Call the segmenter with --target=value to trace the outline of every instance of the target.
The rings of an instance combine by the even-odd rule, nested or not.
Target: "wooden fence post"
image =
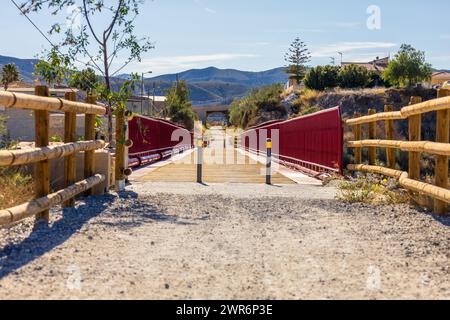
[[[450,112],[448,109],[446,110],[437,111],[436,126],[436,142],[445,143],[449,143]],[[436,155],[435,178],[435,182],[436,186],[441,187],[447,189],[449,188],[448,178],[449,170],[449,160],[447,156]],[[444,215],[448,213],[448,204],[442,201],[434,199],[434,212],[438,214]],[[439,89],[437,98],[440,98],[450,96],[450,90],[444,89]]]
[[[84,158],[84,174],[85,180],[95,175],[95,150],[90,151],[86,151]],[[86,141],[95,140],[95,129],[96,115],[92,114],[85,114],[85,137],[84,137]],[[86,103],[93,104],[97,104],[97,99],[95,95],[88,95],[86,99]],[[87,196],[92,195],[93,189],[91,188],[86,191],[85,194]]]
[[[116,191],[124,191],[125,187],[125,180],[126,178],[124,173],[125,167],[125,116],[124,112],[120,112],[120,113],[116,115],[116,142],[115,165],[115,180]]]
[[[386,120],[385,123],[385,129],[386,139],[389,140],[395,140],[395,134],[394,121],[392,120]],[[386,150],[387,166],[392,169],[395,169],[396,165],[396,158],[395,154],[396,150],[392,148],[387,148]],[[386,112],[392,112],[394,109],[392,105],[385,105],[384,110]]]
[[[49,112],[41,110],[34,110],[35,122],[35,147],[45,147],[49,145]],[[35,180],[36,198],[46,197],[50,192],[49,165],[48,159],[35,164]],[[40,85],[35,87],[35,95],[49,97],[49,87]],[[36,215],[36,220],[43,220],[49,222],[50,219],[49,210],[46,210]]]
[[[354,153],[355,163],[357,164],[361,164],[362,162],[362,149],[360,148],[354,148]],[[353,126],[354,140],[357,141],[361,140],[361,125],[359,124]],[[361,117],[361,113],[357,112],[354,113],[354,118],[358,118]]]
[[[408,128],[409,134],[409,141],[421,141],[421,130],[422,114],[417,115],[413,115],[408,118],[409,124]],[[409,152],[409,179],[420,180],[420,159],[421,155],[420,152]],[[417,104],[422,102],[422,97],[412,96],[410,101],[410,105]]]
[[[72,112],[65,112],[64,142],[67,143],[76,142],[77,139],[76,134],[77,125],[76,120],[76,113]],[[66,188],[72,185],[76,182],[76,154],[72,154],[64,159],[64,179]],[[65,99],[71,101],[76,101],[77,99],[76,92],[67,92],[65,95]],[[63,207],[73,207],[75,204],[75,199],[73,198],[66,201],[63,205]]]
[[[376,147],[369,147],[368,149],[369,165],[375,165],[376,163],[377,152],[376,151]],[[369,139],[372,140],[376,139],[376,122],[370,122],[369,125]],[[369,109],[368,111],[368,115],[372,115],[376,113],[376,110],[374,109]]]

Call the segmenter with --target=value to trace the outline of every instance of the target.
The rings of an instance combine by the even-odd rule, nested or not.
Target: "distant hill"
[[[249,93],[251,89],[262,86],[277,83],[286,83],[288,78],[283,68],[278,68],[266,71],[258,72],[251,72],[232,69],[220,69],[213,67],[203,69],[194,69],[185,71],[178,74],[168,74],[146,79],[145,80],[146,93],[153,94],[154,90],[156,95],[164,94],[176,80],[183,80],[187,82],[191,93],[191,99],[194,105],[223,104],[229,104],[233,99],[242,97]],[[122,79],[126,78],[126,75],[121,75]]]
[[[283,68],[278,68],[260,72],[255,72],[243,71],[232,69],[220,69],[213,67],[203,69],[194,69],[185,71],[178,74],[169,74],[145,79],[146,94],[153,95],[165,95],[167,91],[177,79],[187,81],[189,89],[191,93],[191,99],[194,105],[213,105],[226,104],[230,103],[233,99],[245,96],[251,89],[262,86],[277,83],[287,83],[287,76]],[[0,68],[4,65],[10,63],[14,63],[18,66],[23,82],[32,84],[34,79],[32,74],[34,71],[34,65],[40,60],[34,59],[21,59],[12,57],[0,56]],[[123,81],[130,78],[130,74],[121,74],[112,81],[114,87],[118,88]],[[140,94],[141,90],[139,85],[136,94]]]
[[[34,65],[40,60],[34,59],[22,59],[0,55],[0,68],[7,64],[14,63],[16,64],[20,72],[20,73],[21,78],[24,82],[32,84],[34,80],[34,76],[32,75],[34,71]]]

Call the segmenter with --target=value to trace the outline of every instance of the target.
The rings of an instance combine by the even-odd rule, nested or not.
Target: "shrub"
[[[318,66],[311,69],[306,75],[304,81],[305,86],[309,89],[322,91],[329,88],[333,88],[338,86],[339,82],[339,67],[331,66]]]
[[[339,83],[341,88],[364,88],[368,86],[371,80],[371,76],[369,71],[365,68],[352,64],[353,65],[348,65],[341,68],[339,72]]]
[[[350,177],[346,180],[341,182],[338,187],[338,194],[337,196],[338,200],[349,203],[362,203],[374,205],[391,204],[406,203],[410,201],[409,193],[405,190],[400,188],[397,180],[392,178],[386,178],[382,176],[374,174],[358,174],[354,177]]]
[[[33,198],[34,192],[32,177],[23,173],[18,169],[0,168],[0,210],[15,206],[30,200]]]
[[[383,79],[397,86],[408,87],[430,79],[432,75],[432,68],[430,64],[425,61],[425,53],[416,49],[409,45],[403,44],[393,60],[389,64],[383,75]]]
[[[187,84],[185,81],[181,81],[176,84],[169,90],[167,95],[166,112],[167,116],[174,122],[184,125],[188,130],[192,130],[194,127],[194,123],[197,118],[195,113],[192,108],[192,105],[189,100],[189,92]]]
[[[284,118],[287,114],[286,107],[281,102],[281,94],[283,90],[281,84],[273,84],[275,85],[266,86],[252,90],[248,96],[241,99],[234,100],[230,107],[229,118],[231,123],[237,127],[246,128],[251,124],[255,124],[258,120],[257,117],[263,113],[269,113],[272,119],[271,120]]]

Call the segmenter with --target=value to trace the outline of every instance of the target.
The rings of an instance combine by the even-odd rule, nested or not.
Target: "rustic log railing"
[[[49,221],[49,209],[54,206],[59,205],[70,207],[75,205],[74,196],[84,192],[91,194],[92,188],[101,183],[105,180],[105,175],[95,174],[94,155],[95,150],[105,147],[105,141],[95,140],[95,115],[106,115],[106,109],[95,104],[95,97],[88,96],[86,103],[77,102],[75,93],[67,92],[64,99],[49,97],[49,89],[45,86],[36,86],[34,95],[6,92],[0,92],[0,105],[11,108],[34,110],[35,118],[35,148],[20,150],[0,150],[0,167],[13,166],[31,164],[35,164],[35,172],[34,176],[36,199],[6,210],[0,210],[0,226],[8,225],[35,215],[37,220]],[[49,146],[49,111],[61,111],[65,113],[64,144],[60,145]],[[65,188],[50,195],[49,159],[64,158],[64,176]],[[76,114],[85,114],[85,141],[76,142]],[[85,158],[85,165],[84,180],[76,182],[76,157],[77,152],[84,152]]]
[[[440,89],[438,93],[438,98],[424,103],[420,97],[412,97],[409,106],[403,108],[399,111],[392,111],[392,106],[386,106],[384,113],[376,113],[371,109],[366,117],[356,112],[354,118],[346,121],[348,125],[352,126],[355,140],[347,143],[348,148],[354,148],[356,164],[348,164],[348,170],[375,173],[397,178],[401,186],[413,192],[425,195],[434,199],[434,212],[443,215],[447,214],[450,201],[449,178],[449,167],[450,145],[449,141],[450,129],[450,90]],[[422,152],[436,156],[435,177],[435,185],[425,183],[420,181],[420,160]],[[421,115],[428,112],[436,112],[436,142],[426,141],[421,141]],[[409,124],[409,141],[400,141],[394,140],[395,134],[393,120],[407,120]],[[409,152],[408,172],[395,170],[395,149]],[[376,148],[386,148],[388,169],[376,165]],[[385,121],[386,140],[376,140],[375,122]],[[369,140],[362,140],[361,132],[363,124],[369,124]],[[369,154],[368,165],[362,164],[362,148],[369,148]]]

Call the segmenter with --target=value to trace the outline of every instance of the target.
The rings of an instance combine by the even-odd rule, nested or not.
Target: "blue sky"
[[[438,0],[423,1],[391,0],[352,0],[338,1],[324,0],[320,1],[288,0],[283,1],[265,0],[147,0],[141,10],[141,14],[136,21],[136,30],[139,35],[150,36],[156,47],[144,56],[142,63],[135,63],[126,68],[126,72],[153,70],[155,74],[178,72],[188,69],[212,66],[253,71],[265,70],[284,65],[283,56],[291,41],[298,35],[307,43],[313,55],[311,65],[328,64],[333,56],[339,62],[339,51],[343,52],[345,61],[367,61],[377,56],[394,55],[401,43],[408,43],[426,52],[427,60],[437,68],[450,68],[450,28],[447,15],[450,11],[450,1]],[[28,58],[33,57],[48,46],[43,39],[25,19],[19,15],[16,8],[8,0],[3,4],[0,19],[3,45],[0,54]],[[376,5],[380,10],[380,29],[370,30],[366,24],[371,15],[366,11],[370,5]],[[54,17],[47,14],[31,16],[36,23],[46,31],[53,22]],[[98,24],[105,22],[99,18]]]

